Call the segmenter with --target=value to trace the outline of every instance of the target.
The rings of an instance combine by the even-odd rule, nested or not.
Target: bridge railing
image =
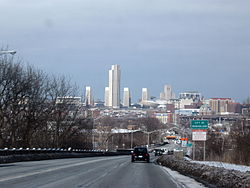
[[[63,148],[2,148],[4,149],[0,149],[0,156],[16,155],[31,154],[39,154],[56,153],[99,153],[110,152],[112,151],[100,150],[89,150],[77,149],[67,148],[69,149]]]

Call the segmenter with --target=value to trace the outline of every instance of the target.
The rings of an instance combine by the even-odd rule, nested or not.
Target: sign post
[[[204,143],[203,150],[204,148],[203,155],[203,159],[205,162],[205,142],[207,139],[208,120],[192,120],[190,123],[190,125],[192,129],[192,133],[193,149],[193,160],[195,160],[195,141],[204,141]]]
[[[205,145],[206,142],[204,140],[204,148],[203,157],[203,161],[205,161],[205,149],[206,143]]]

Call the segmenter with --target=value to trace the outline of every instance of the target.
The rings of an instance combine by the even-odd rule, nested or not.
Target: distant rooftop
[[[231,98],[210,98],[213,100],[231,100]]]

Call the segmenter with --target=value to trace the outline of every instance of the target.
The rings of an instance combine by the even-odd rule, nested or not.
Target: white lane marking
[[[58,167],[51,168],[44,170],[32,172],[18,175],[5,177],[4,178],[0,178],[0,182],[2,182],[11,180],[15,179],[22,178],[35,175],[45,173],[54,171],[64,169],[66,168],[78,166],[82,165],[89,164],[102,161],[113,159],[117,159],[124,158],[124,156],[120,157],[110,157],[102,159],[92,160],[93,161],[88,161],[77,163],[66,165]]]

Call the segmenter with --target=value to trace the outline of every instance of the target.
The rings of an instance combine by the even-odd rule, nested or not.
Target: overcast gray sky
[[[250,0],[44,0],[40,1],[28,0],[0,0],[0,46],[4,47],[8,45],[10,49],[15,49],[22,60],[38,67],[49,73],[62,74],[69,76],[78,84],[83,91],[85,85],[92,85],[95,98],[103,99],[104,87],[108,85],[108,71],[112,64],[119,64],[122,72],[122,88],[127,86],[131,89],[133,101],[137,101],[141,95],[141,87],[148,87],[151,95],[158,97],[163,88],[164,84],[170,84],[176,93],[194,90],[201,92],[206,98],[215,97],[230,97],[240,102],[250,96],[250,19]]]

